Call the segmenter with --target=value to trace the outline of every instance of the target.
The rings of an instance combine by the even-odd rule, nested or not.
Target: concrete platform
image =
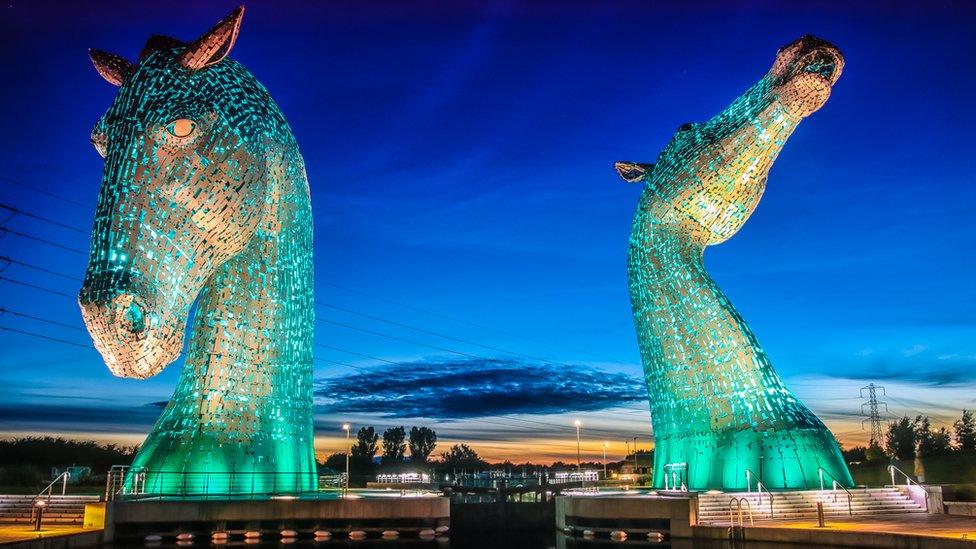
[[[694,497],[637,494],[617,495],[569,496],[559,496],[555,498],[556,512],[556,526],[558,530],[579,534],[587,530],[608,535],[612,530],[639,531],[645,535],[649,531],[663,532],[677,538],[692,538],[692,525],[697,523],[697,503]]]
[[[34,531],[31,524],[0,524],[0,545],[5,549],[55,549],[98,546],[102,541],[102,529],[83,528],[79,526],[53,525],[43,527],[41,531]]]
[[[796,520],[756,521],[754,526],[745,526],[739,539],[749,541],[783,543],[809,543],[829,546],[932,549],[957,547],[976,548],[976,518],[927,514],[900,514],[896,515],[827,519],[825,528],[819,528],[815,520]],[[693,526],[694,539],[728,540],[728,526]]]
[[[129,539],[141,539],[150,534],[172,538],[181,533],[191,533],[207,539],[216,531],[242,535],[250,531],[262,532],[268,536],[278,536],[282,530],[294,530],[303,534],[325,529],[336,534],[357,530],[372,532],[395,530],[404,533],[450,525],[450,501],[444,497],[358,497],[345,499],[280,499],[260,500],[124,501],[108,502],[105,506],[105,542]]]
[[[816,518],[762,520],[757,517],[753,525],[735,529],[735,539],[751,543],[764,543],[776,546],[783,544],[803,544],[818,546],[869,547],[897,549],[935,549],[963,547],[976,549],[976,517],[918,513],[898,513],[827,517],[825,528],[818,528]],[[562,496],[556,498],[556,523],[558,529],[579,536],[585,530],[592,531],[597,539],[607,539],[611,531],[620,530],[627,533],[629,539],[643,540],[648,532],[663,532],[670,538],[675,547],[690,541],[693,546],[721,542],[728,544],[730,535],[728,522],[699,525],[697,500],[693,495],[634,493],[620,495]]]

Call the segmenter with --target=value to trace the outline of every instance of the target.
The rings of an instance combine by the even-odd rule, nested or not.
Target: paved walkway
[[[939,514],[894,514],[860,517],[826,518],[824,528],[818,527],[815,519],[782,520],[771,521],[771,520],[756,521],[756,527],[767,527],[824,530],[866,532],[876,532],[970,540],[976,543],[976,517],[970,517]]]
[[[0,523],[0,544],[22,541],[40,538],[44,538],[84,532],[93,532],[98,530],[91,528],[86,529],[76,525],[54,525],[44,526],[41,531],[33,531],[33,524],[23,523]]]

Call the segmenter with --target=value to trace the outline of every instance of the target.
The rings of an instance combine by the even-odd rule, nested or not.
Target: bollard
[[[42,500],[36,500],[34,503],[34,531],[40,531],[42,522],[43,513],[46,505],[46,501]]]
[[[819,501],[817,503],[817,511],[818,527],[824,527],[825,525],[823,506],[823,502]]]

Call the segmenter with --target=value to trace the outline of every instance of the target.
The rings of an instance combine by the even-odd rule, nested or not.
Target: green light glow
[[[628,268],[632,306],[650,400],[655,442],[654,487],[665,488],[665,468],[677,470],[678,481],[691,489],[745,489],[749,470],[754,483],[759,478],[767,488],[819,488],[821,466],[828,487],[833,479],[848,487],[854,484],[834,438],[821,421],[786,388],[749,327],[703,267],[704,248],[727,240],[741,228],[760,201],[771,165],[798,123],[825,103],[843,67],[843,58],[835,47],[808,35],[781,49],[771,72],[707,123],[681,126],[654,165],[618,162],[617,170],[625,180],[644,184],[630,239]]]

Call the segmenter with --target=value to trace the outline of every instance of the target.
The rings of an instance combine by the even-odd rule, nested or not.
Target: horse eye
[[[172,121],[166,128],[171,135],[178,137],[188,137],[195,129],[195,122],[189,119],[182,118]]]
[[[93,134],[91,137],[91,142],[98,153],[103,159],[106,157],[107,147],[107,137],[103,134]]]

